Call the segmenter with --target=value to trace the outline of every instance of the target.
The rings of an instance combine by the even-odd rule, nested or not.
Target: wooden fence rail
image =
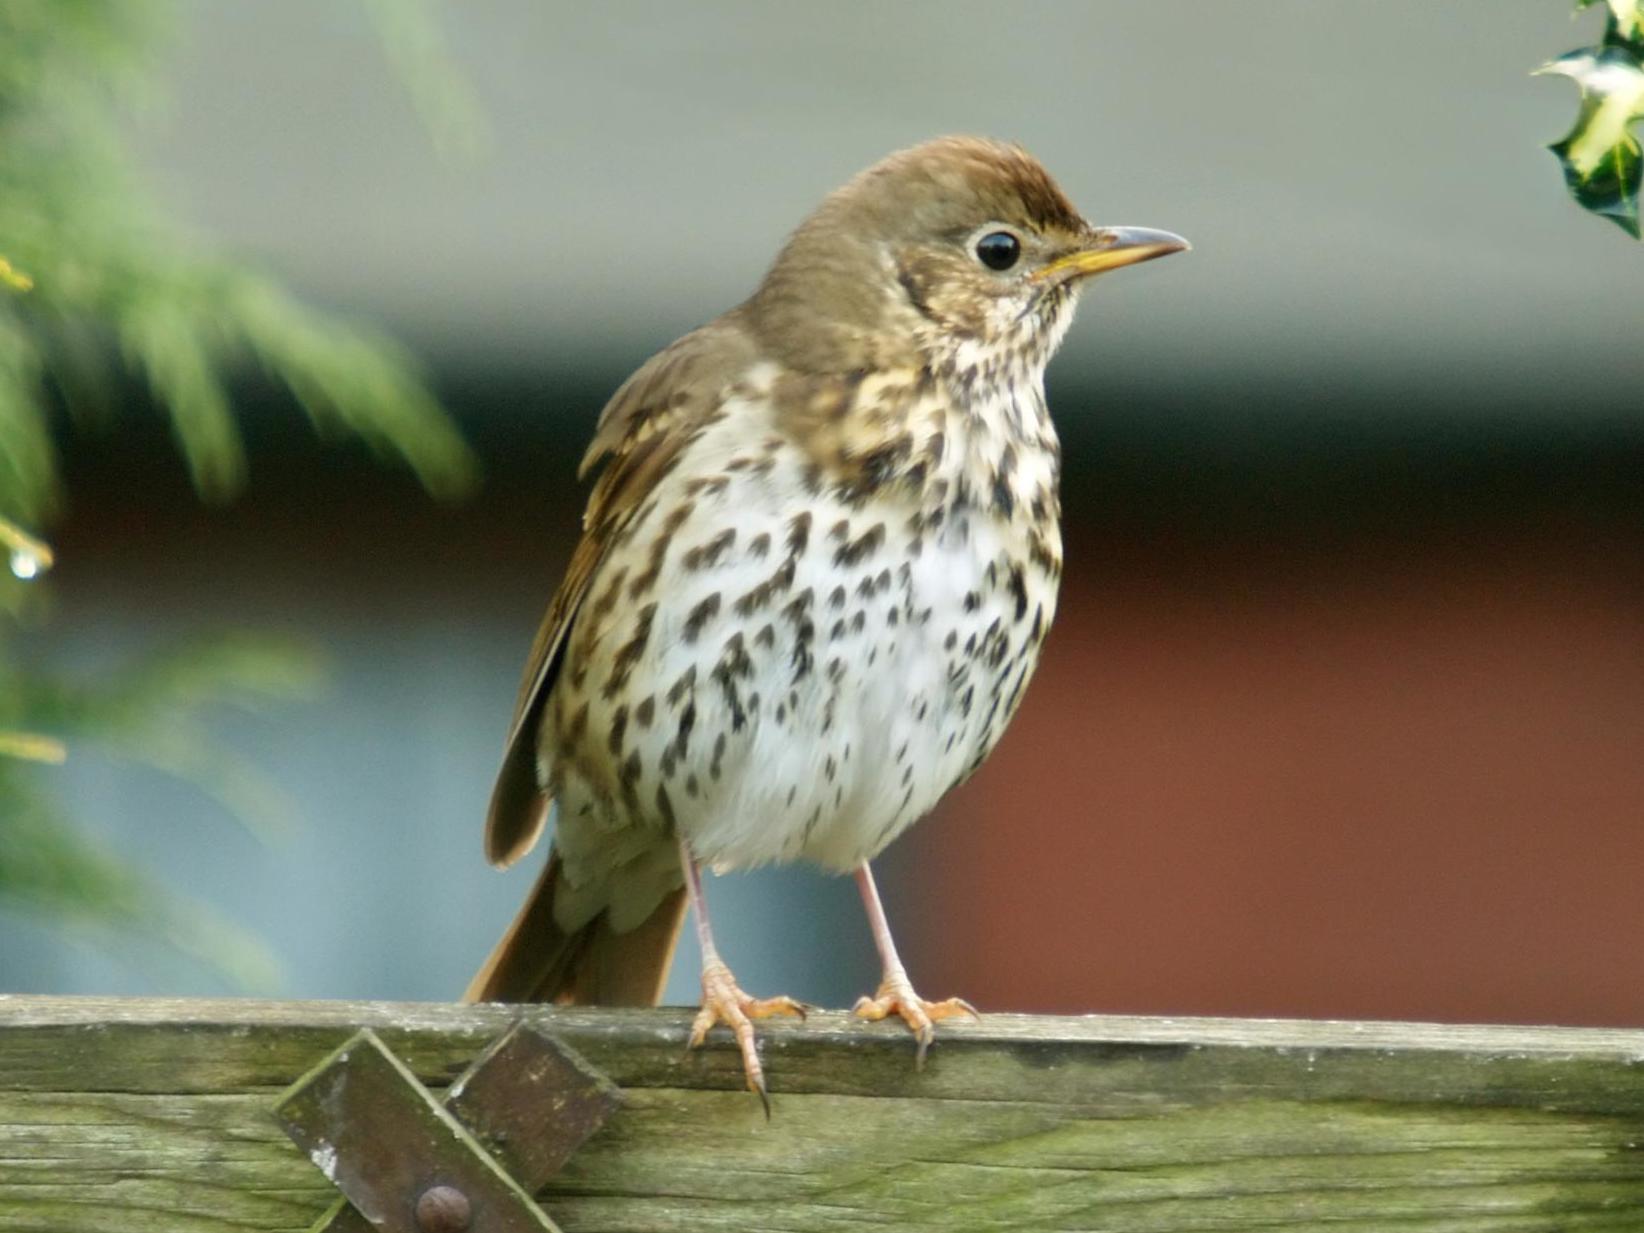
[[[726,1042],[685,1055],[686,1012],[527,1008],[524,1021],[572,1047],[622,1089],[623,1104],[541,1192],[540,1205],[566,1233],[662,1231],[1021,1230],[1385,1233],[1644,1233],[1644,1032],[1363,1023],[990,1015],[979,1025],[945,1024],[925,1070],[916,1074],[906,1033],[829,1014],[761,1027],[775,1116],[741,1088],[738,1055]],[[327,1177],[289,1140],[273,1115],[280,1094],[365,1026],[429,1088],[439,1090],[522,1015],[513,1008],[365,1003],[289,1003],[0,997],[0,1231],[7,1233],[252,1233],[307,1230],[338,1195]]]

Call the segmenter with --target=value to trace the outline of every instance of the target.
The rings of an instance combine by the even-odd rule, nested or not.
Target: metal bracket
[[[309,1230],[315,1233],[560,1233],[531,1197],[621,1103],[618,1087],[566,1047],[524,1024],[516,1024],[483,1051],[449,1087],[441,1103],[369,1028],[361,1030],[283,1093],[273,1109],[278,1122],[344,1195]]]

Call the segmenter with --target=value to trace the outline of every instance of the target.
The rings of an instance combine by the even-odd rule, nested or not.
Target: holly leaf
[[[1576,124],[1564,139],[1548,147],[1560,158],[1569,192],[1586,210],[1610,219],[1636,238],[1640,237],[1639,193],[1644,173],[1644,154],[1631,126],[1644,115],[1644,66],[1637,51],[1617,38],[1602,46],[1575,50],[1537,69],[1537,74],[1562,75],[1576,82],[1582,97]],[[1644,19],[1644,12],[1635,0],[1611,0],[1612,9],[1629,8],[1635,23]],[[1610,28],[1619,35],[1620,17],[1613,13]]]

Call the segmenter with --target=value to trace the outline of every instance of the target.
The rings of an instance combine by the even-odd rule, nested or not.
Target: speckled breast
[[[929,491],[889,484],[869,500],[847,500],[819,481],[807,454],[777,429],[766,406],[733,407],[685,451],[603,561],[572,635],[544,728],[543,757],[560,809],[561,848],[574,858],[580,831],[600,833],[602,859],[612,857],[611,835],[627,831],[636,852],[672,832],[684,835],[699,858],[722,869],[804,857],[841,871],[872,857],[985,758],[1018,705],[1054,612],[1059,553],[1053,514],[1030,516],[1028,493],[1053,488],[1055,460],[1016,456],[1004,489],[993,494],[961,473],[975,461],[950,447],[942,501],[932,504]]]

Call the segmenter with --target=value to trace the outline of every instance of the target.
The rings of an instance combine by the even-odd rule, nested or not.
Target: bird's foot
[[[703,1044],[710,1029],[717,1024],[723,1024],[731,1029],[740,1048],[748,1087],[760,1097],[768,1119],[770,1115],[770,1103],[758,1054],[752,1020],[778,1015],[791,1015],[804,1019],[806,1006],[790,997],[754,998],[740,990],[731,971],[721,962],[715,961],[705,964],[702,975],[703,999],[701,1007],[693,1022],[687,1048],[696,1048]]]
[[[979,1020],[981,1016],[972,1005],[960,998],[951,998],[938,1002],[927,1001],[917,994],[904,972],[896,971],[886,973],[874,997],[859,998],[851,1013],[862,1019],[878,1021],[895,1014],[902,1018],[913,1032],[917,1042],[916,1069],[922,1068],[927,1051],[934,1038],[934,1022],[963,1014]]]

